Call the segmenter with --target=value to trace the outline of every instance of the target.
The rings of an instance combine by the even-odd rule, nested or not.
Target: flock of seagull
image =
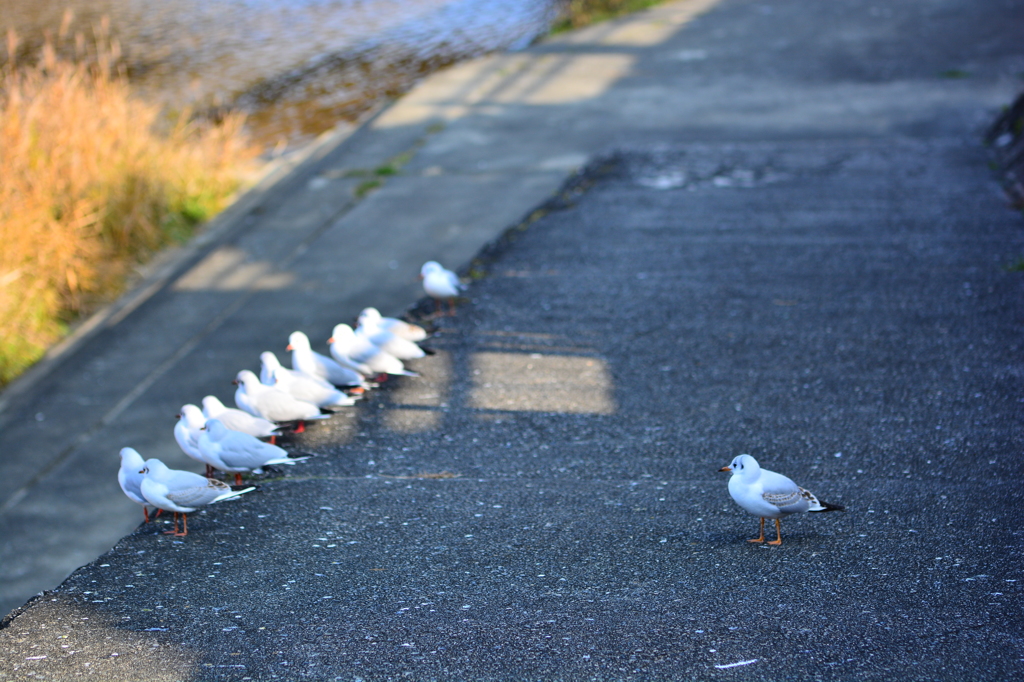
[[[145,459],[132,447],[121,448],[118,480],[125,495],[142,506],[147,523],[150,519],[147,506],[174,513],[174,529],[165,533],[187,536],[187,514],[203,506],[237,497],[256,489],[251,487],[236,490],[214,476],[216,471],[234,474],[235,486],[242,487],[242,472],[260,472],[269,465],[292,465],[310,456],[293,454],[275,444],[281,432],[303,433],[306,421],[329,418],[335,410],[355,404],[365,391],[391,375],[419,376],[404,367],[404,361],[423,357],[431,352],[417,345],[429,336],[424,328],[393,318],[384,317],[374,308],[367,308],[359,315],[356,330],[346,324],[336,324],[329,342],[330,357],[314,351],[305,333],[296,330],[289,337],[292,369],[283,367],[273,352],[262,352],[260,376],[247,369],[236,373],[235,408],[229,408],[212,395],[202,399],[202,408],[191,404],[183,405],[173,435],[185,454],[206,466],[206,475],[170,469],[157,458]],[[781,519],[794,513],[844,510],[842,506],[826,503],[785,476],[762,468],[754,458],[744,453],[719,470],[731,473],[728,489],[737,505],[760,517],[760,536],[749,542],[765,543],[764,525],[766,517],[775,520],[776,539],[767,544],[781,545]],[[448,300],[448,315],[454,315],[456,297],[464,288],[457,275],[431,260],[420,268],[425,293],[435,300],[436,314],[442,314],[442,301]],[[182,529],[178,529],[178,516],[182,517]]]
[[[384,317],[374,308],[365,308],[359,316],[356,329],[346,324],[336,324],[329,342],[330,356],[315,352],[304,332],[296,331],[289,336],[287,350],[291,352],[291,370],[283,366],[273,352],[262,352],[260,376],[247,369],[236,373],[235,409],[226,406],[213,395],[203,398],[201,408],[193,404],[183,405],[173,435],[184,453],[206,467],[205,475],[170,468],[157,458],[144,459],[134,447],[121,448],[118,481],[127,498],[143,506],[145,521],[150,522],[149,507],[174,513],[173,530],[165,532],[180,537],[187,536],[187,514],[203,506],[238,497],[255,489],[251,487],[236,490],[214,476],[216,471],[234,475],[235,485],[241,487],[244,472],[261,473],[265,466],[297,464],[310,456],[292,454],[276,444],[277,436],[287,432],[303,433],[307,421],[329,418],[336,410],[355,404],[366,391],[392,375],[419,376],[404,367],[404,362],[432,353],[417,344],[429,337],[425,328],[398,319]],[[457,275],[431,260],[422,266],[420,275],[425,293],[434,299],[438,315],[442,313],[442,301],[448,301],[448,315],[455,315],[455,299],[464,288]]]

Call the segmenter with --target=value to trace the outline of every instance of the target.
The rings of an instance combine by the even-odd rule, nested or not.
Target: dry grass
[[[74,37],[74,47],[68,50],[67,19],[55,41],[47,41],[36,64],[17,64],[17,38],[12,32],[7,35],[8,61],[0,72],[0,355],[0,385],[5,384],[38,359],[48,347],[66,333],[70,321],[119,293],[131,268],[163,246],[185,240],[197,225],[224,207],[239,186],[241,175],[257,154],[246,140],[241,116],[229,116],[217,124],[194,121],[187,111],[170,117],[155,106],[133,98],[127,80],[118,67],[119,49],[98,29],[89,44],[80,33]],[[70,51],[75,57],[58,57]]]

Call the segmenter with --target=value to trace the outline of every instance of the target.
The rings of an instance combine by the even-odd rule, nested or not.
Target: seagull
[[[433,351],[427,352],[415,343],[392,332],[380,325],[379,312],[375,320],[372,316],[360,315],[358,326],[355,331],[356,336],[364,338],[383,351],[403,361],[421,358],[429,354],[433,354]]]
[[[307,420],[326,419],[331,415],[322,414],[319,407],[311,403],[299,400],[279,389],[262,384],[251,370],[242,370],[237,375],[233,383],[238,385],[235,395],[235,402],[238,407],[256,416],[276,422],[287,422],[298,421],[301,427],[295,431],[300,434],[304,429],[302,423]]]
[[[203,506],[239,496],[256,488],[252,487],[234,492],[226,483],[187,471],[169,469],[160,459],[152,458],[145,461],[142,470],[141,493],[148,503],[160,509],[174,512],[174,530],[164,532],[180,537],[187,536],[187,514]],[[179,512],[183,519],[182,531],[178,532],[177,519]]]
[[[332,336],[329,340],[331,355],[340,362],[347,359],[370,370],[370,374],[384,374],[414,376],[420,376],[416,373],[405,369],[402,361],[379,348],[365,337],[357,336],[348,324],[339,324],[334,327]]]
[[[145,462],[141,456],[134,448],[125,447],[120,450],[121,465],[118,474],[118,481],[122,490],[129,499],[143,506],[144,515],[146,523],[150,520],[147,507],[149,503],[143,496],[141,489],[141,484],[144,477]]]
[[[242,410],[227,407],[215,396],[209,395],[202,399],[203,413],[207,420],[216,418],[222,422],[229,430],[241,432],[256,437],[268,437],[274,440],[278,434],[280,427],[269,420],[251,414]]]
[[[346,387],[357,386],[365,389],[369,386],[360,372],[352,368],[344,367],[331,358],[323,355],[312,350],[307,335],[297,330],[289,336],[289,343],[286,349],[292,352],[292,368],[303,373],[326,380],[335,386]]]
[[[423,287],[426,294],[435,300],[436,311],[439,316],[441,310],[441,299],[448,299],[450,316],[455,315],[455,299],[465,287],[454,272],[446,269],[435,261],[429,261],[422,266],[420,276],[423,281]]]
[[[206,464],[198,450],[197,442],[202,428],[205,424],[206,418],[197,406],[190,404],[185,404],[178,415],[179,420],[173,430],[175,439],[184,453],[191,458],[207,466],[206,474],[208,478],[212,473],[211,467]]]
[[[399,337],[414,342],[425,340],[429,334],[423,327],[409,323],[399,319],[387,317],[382,317],[380,313],[376,308],[368,307],[361,312],[358,318],[358,326],[363,327],[376,327],[386,330]]]
[[[198,442],[199,449],[205,461],[218,470],[235,473],[236,485],[241,485],[241,472],[253,471],[267,465],[280,464],[292,465],[309,457],[291,457],[287,451],[275,445],[263,442],[252,436],[238,431],[231,431],[217,419],[208,419]]]
[[[314,404],[321,408],[332,408],[354,405],[358,398],[347,395],[324,380],[281,366],[276,356],[270,352],[263,352],[261,356],[261,369],[260,380],[262,384],[284,391],[294,398]]]
[[[729,482],[729,491],[734,501],[747,511],[760,517],[760,536],[748,542],[764,543],[764,518],[771,518],[775,520],[777,539],[767,543],[773,545],[781,545],[781,528],[780,519],[793,513],[808,512],[843,511],[844,507],[819,501],[814,494],[798,486],[786,476],[761,468],[756,460],[748,454],[741,454],[734,459],[729,466],[722,467],[719,471],[732,473]]]

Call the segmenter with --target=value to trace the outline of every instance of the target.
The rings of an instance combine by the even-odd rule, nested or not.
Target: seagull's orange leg
[[[305,424],[304,420],[299,420],[294,432],[296,434],[305,433]]]
[[[187,514],[182,513],[182,524],[183,530],[181,533],[175,532],[175,536],[180,537],[187,536],[188,533],[187,528]]]
[[[272,435],[270,438],[269,443],[273,445],[276,445],[276,435]]]
[[[763,543],[765,539],[764,536],[764,528],[765,518],[761,516],[760,521],[760,536],[755,539],[749,539],[748,542]]]
[[[148,510],[144,505],[143,509],[144,513],[145,521],[147,523],[150,521],[148,511]]]
[[[455,297],[449,298],[449,309],[448,316],[456,316],[456,308]]]
[[[781,526],[780,519],[775,519],[775,523],[777,532],[777,536],[776,540],[767,542],[772,545],[782,545],[781,534]]]
[[[177,524],[178,512],[173,512],[173,530],[169,531],[164,531],[164,534],[178,535]]]
[[[237,486],[241,486],[242,484],[242,480],[241,473],[236,471],[235,476],[235,485]]]

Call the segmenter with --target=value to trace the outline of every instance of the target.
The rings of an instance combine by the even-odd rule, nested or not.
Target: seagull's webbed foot
[[[760,517],[760,534],[758,538],[754,539],[749,539],[748,542],[755,543],[762,543],[765,541],[764,532],[764,525],[765,521],[764,517]]]
[[[775,545],[777,546],[782,544],[781,533],[781,524],[779,519],[775,519],[776,530],[777,532],[777,536],[776,540],[770,541],[766,544]]]

